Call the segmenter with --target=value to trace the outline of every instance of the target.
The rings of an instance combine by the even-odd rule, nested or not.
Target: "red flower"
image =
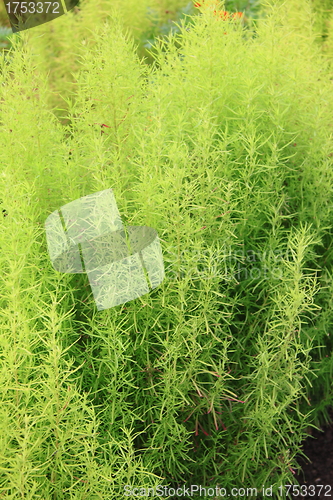
[[[227,20],[229,17],[229,13],[226,11],[218,11],[220,19],[221,18],[223,18],[223,20]]]
[[[224,11],[214,10],[214,15],[219,15],[220,19],[226,20],[230,18],[230,14],[226,11]],[[239,18],[239,19],[243,17],[243,13],[241,12],[237,12],[232,14],[232,18],[234,19]],[[219,4],[218,0],[213,0],[207,3],[209,7],[216,6]],[[197,1],[194,3],[194,7],[198,8],[203,6],[205,1],[206,0],[201,0],[201,3]]]
[[[205,0],[200,1],[202,2],[195,2],[194,5],[196,7],[202,7],[205,2]],[[218,5],[218,0],[211,0],[208,2],[209,6],[213,4]]]
[[[220,19],[221,18],[223,18],[223,20],[226,20],[230,18],[230,14],[226,11],[218,11]],[[235,12],[237,13],[233,13],[232,16],[233,19],[240,18],[244,15],[243,14],[242,12]],[[214,15],[216,12],[217,11],[214,11]]]

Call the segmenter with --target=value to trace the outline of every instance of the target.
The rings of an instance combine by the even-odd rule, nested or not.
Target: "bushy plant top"
[[[116,9],[100,24],[94,7],[87,3],[78,15],[60,18],[47,30],[22,33],[14,39],[9,61],[3,56],[0,70],[1,140],[1,209],[0,302],[1,402],[0,493],[5,498],[82,499],[118,499],[125,487],[190,484],[227,488],[260,488],[293,483],[301,443],[310,428],[326,418],[325,410],[332,402],[332,209],[333,176],[332,165],[332,76],[329,57],[322,55],[310,1],[267,2],[265,15],[254,28],[243,26],[243,17],[215,15],[229,10],[221,3],[216,9],[203,8],[190,24],[179,22],[179,30],[158,41],[150,51],[155,63],[149,66],[137,55],[135,44]],[[167,275],[162,285],[152,293],[121,306],[97,312],[86,277],[56,273],[49,260],[43,224],[47,216],[67,202],[109,187],[113,188],[124,224],[153,226],[160,235]],[[53,96],[64,99],[66,109],[53,109]],[[48,57],[60,73],[49,72]],[[89,14],[97,22],[87,32]],[[75,60],[72,80],[67,69]],[[60,39],[59,32],[74,34]]]

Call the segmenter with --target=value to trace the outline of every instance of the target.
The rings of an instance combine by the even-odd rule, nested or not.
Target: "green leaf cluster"
[[[322,423],[333,400],[332,382],[333,262],[332,216],[333,208],[332,73],[329,56],[318,46],[314,12],[309,0],[265,3],[265,14],[253,28],[234,20],[223,21],[207,10],[156,43],[151,53],[154,61],[150,66],[138,56],[133,36],[125,29],[122,15],[116,7],[101,21],[95,5],[84,3],[79,11],[13,38],[13,48],[0,60],[0,144],[1,170],[0,281],[0,384],[0,494],[9,499],[118,499],[126,486],[148,488],[189,484],[227,488],[258,488],[294,484],[301,444],[310,429]],[[160,237],[166,269],[165,281],[150,294],[111,309],[97,312],[86,275],[57,274],[50,263],[43,225],[47,216],[67,202],[112,187],[124,224],[155,227]],[[97,4],[106,11],[109,4],[104,0]]]

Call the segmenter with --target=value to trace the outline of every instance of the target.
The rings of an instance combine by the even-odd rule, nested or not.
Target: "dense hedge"
[[[202,7],[191,23],[154,46],[155,64],[148,65],[138,57],[132,35],[125,33],[122,14],[105,1],[81,4],[81,11],[17,36],[9,56],[2,57],[0,94],[1,112],[1,207],[4,211],[0,228],[1,325],[0,492],[5,499],[119,499],[125,488],[188,485],[230,488],[258,488],[292,484],[298,466],[295,458],[310,427],[322,423],[333,400],[332,381],[333,362],[331,332],[333,317],[332,243],[333,179],[331,40],[326,40],[326,53],[317,41],[316,19],[309,1],[266,2],[265,15],[253,26],[238,17],[221,18],[214,10],[224,12],[225,6]],[[112,187],[124,223],[155,227],[161,239],[166,270],[165,282],[150,294],[113,309],[97,312],[86,276],[56,273],[49,261],[43,224],[49,214],[72,199]],[[135,26],[147,4],[133,2],[131,23]],[[62,98],[64,110],[52,109]]]

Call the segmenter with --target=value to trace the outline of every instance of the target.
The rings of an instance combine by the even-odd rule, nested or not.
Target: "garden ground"
[[[305,440],[303,447],[304,454],[309,458],[310,462],[301,457],[299,463],[302,467],[302,471],[296,477],[301,485],[329,485],[331,490],[323,488],[321,495],[315,498],[325,499],[333,497],[333,408],[330,408],[329,415],[332,423],[323,426],[321,433],[317,430],[310,431],[312,435]],[[314,497],[311,495],[302,497],[307,500]],[[300,496],[294,496],[295,499]]]

